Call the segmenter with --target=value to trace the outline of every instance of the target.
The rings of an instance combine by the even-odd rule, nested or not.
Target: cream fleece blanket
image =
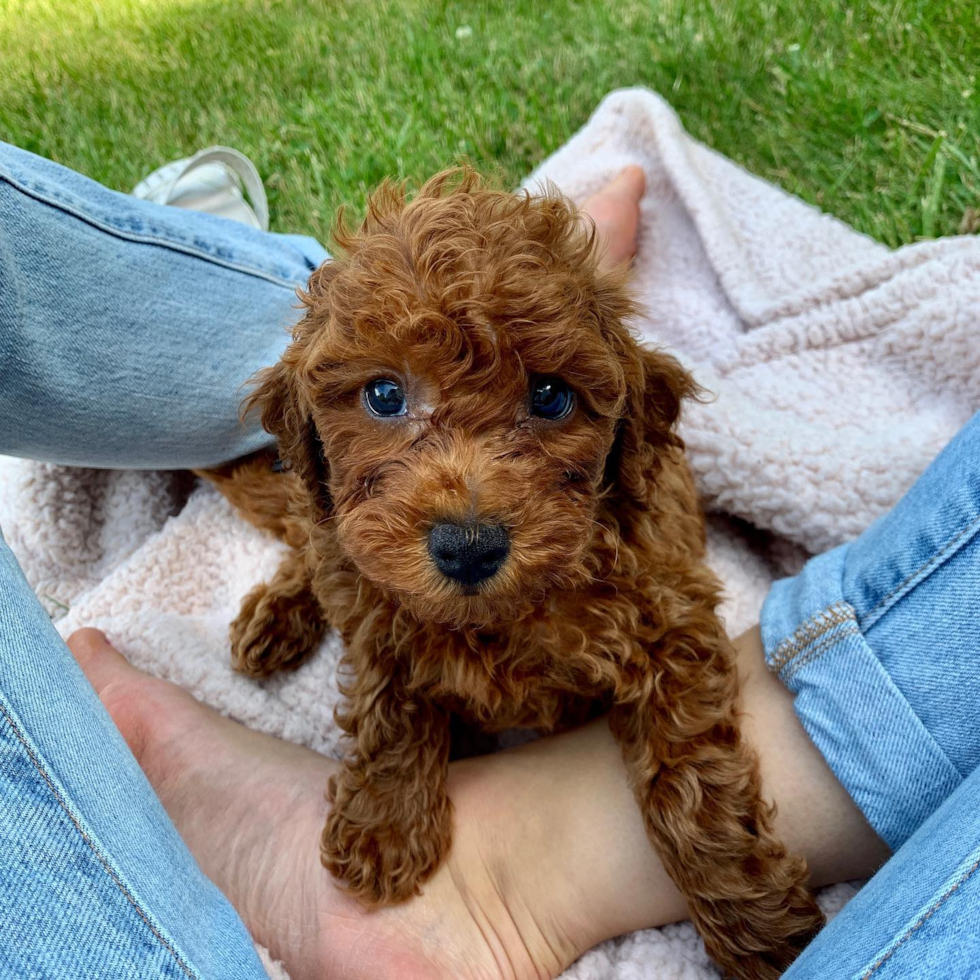
[[[641,164],[648,178],[634,278],[649,313],[639,326],[647,340],[674,348],[716,398],[687,409],[683,431],[710,516],[711,561],[728,588],[725,616],[733,634],[753,623],[773,578],[797,569],[808,554],[855,537],[898,498],[980,403],[980,346],[975,318],[980,307],[980,238],[952,238],[890,250],[757,178],[687,136],[669,105],[649,91],[634,88],[608,95],[584,128],[528,181],[549,180],[580,201],[630,163]],[[0,515],[8,540],[64,636],[84,624],[100,627],[138,665],[185,686],[198,697],[249,725],[335,756],[342,752],[332,720],[339,641],[330,637],[315,660],[293,674],[258,684],[229,671],[227,629],[246,590],[275,570],[282,547],[239,521],[215,491],[176,474],[79,470],[7,460],[0,474]],[[613,940],[586,955],[565,974],[574,980],[717,977],[690,925],[682,924]],[[842,885],[824,895],[828,910],[840,907],[854,889]]]

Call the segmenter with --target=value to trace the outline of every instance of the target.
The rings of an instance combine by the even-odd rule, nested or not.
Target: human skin
[[[178,687],[136,671],[96,630],[81,630],[68,642],[204,872],[223,890],[257,940],[283,961],[292,979],[327,978],[420,980],[553,977],[595,944],[613,936],[686,918],[684,903],[647,839],[619,751],[603,718],[571,733],[539,740],[513,750],[453,763],[449,782],[455,818],[453,851],[419,897],[401,906],[367,913],[341,891],[318,863],[318,841],[327,806],[322,789],[338,764],[309,750],[249,730],[203,706]],[[815,886],[871,874],[889,855],[807,736],[793,710],[791,695],[765,667],[757,628],[736,640],[744,738],[759,752],[764,797],[777,805],[776,830],[790,849],[806,856]]]

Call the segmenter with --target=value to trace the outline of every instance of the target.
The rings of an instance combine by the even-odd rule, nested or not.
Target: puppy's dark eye
[[[574,404],[574,395],[568,385],[558,377],[535,377],[531,383],[531,410],[533,415],[550,420],[557,420],[565,417],[570,414]]]
[[[396,382],[389,379],[376,379],[365,386],[365,401],[370,411],[374,414],[381,417],[393,417],[406,415],[407,409],[407,402],[401,386]]]

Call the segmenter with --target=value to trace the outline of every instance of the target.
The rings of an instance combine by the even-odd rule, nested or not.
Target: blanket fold
[[[579,202],[632,162],[644,167],[648,179],[633,277],[645,314],[637,326],[644,340],[676,352],[712,396],[685,409],[682,427],[709,517],[709,559],[726,584],[725,621],[733,634],[753,624],[772,580],[798,569],[807,556],[854,537],[895,502],[980,403],[980,238],[968,237],[922,242],[892,251],[744,170],[688,136],[668,104],[649,90],[631,89],[609,94],[582,130],[537,169],[525,185],[551,183]],[[183,685],[198,697],[246,724],[336,756],[343,752],[333,720],[339,641],[329,636],[316,659],[294,673],[257,684],[230,671],[226,630],[246,590],[274,571],[283,547],[238,520],[214,490],[178,474],[81,470],[0,458],[0,522],[11,546],[63,635],[85,625],[100,627],[138,666]],[[635,977],[704,978],[717,977],[689,923],[612,940],[585,956],[565,974],[573,980]],[[839,908],[853,890],[843,885],[823,893],[827,909]]]

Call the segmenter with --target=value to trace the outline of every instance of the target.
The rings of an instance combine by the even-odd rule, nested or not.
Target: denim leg
[[[980,763],[980,619],[976,618],[980,589],[980,418],[978,414],[959,432],[897,506],[854,541],[811,560],[799,576],[775,584],[762,610],[762,630],[768,664],[794,693],[796,713],[838,777],[881,838],[895,851]]]
[[[242,384],[258,369],[276,362],[288,340],[288,329],[296,319],[296,290],[328,255],[313,239],[264,233],[225,219],[141,201],[113,191],[52,162],[0,142],[0,452],[74,465],[138,468],[183,468],[212,465],[252,451],[271,442],[255,421],[244,427],[237,418]]]
[[[969,776],[814,941],[784,976],[788,980],[922,980],[926,978],[961,980],[980,977],[980,823],[980,768]]]
[[[239,385],[255,370],[276,360],[287,341],[296,289],[327,254],[312,240],[261,233],[221,219],[148,204],[113,192],[48,161],[0,143],[0,451],[72,464],[158,468],[209,465],[250,451],[270,441],[254,422],[248,429],[238,422]],[[260,978],[265,976],[244,926],[221,892],[202,874],[114,725],[28,586],[11,553],[0,536],[0,978]]]
[[[794,694],[795,712],[832,769],[877,833],[897,855],[815,945],[792,976],[852,976],[851,972],[802,965],[832,963],[848,949],[846,962],[856,976],[974,976],[957,965],[967,949],[980,976],[980,889],[974,874],[980,860],[980,603],[980,413],[961,430],[897,506],[855,541],[812,559],[797,577],[776,583],[763,608],[761,624],[768,665]]]
[[[95,980],[126,978],[239,978],[253,980],[266,977],[243,924],[218,889],[201,872],[105,710],[30,589],[6,544],[0,539],[0,977],[9,980],[81,978]]]

